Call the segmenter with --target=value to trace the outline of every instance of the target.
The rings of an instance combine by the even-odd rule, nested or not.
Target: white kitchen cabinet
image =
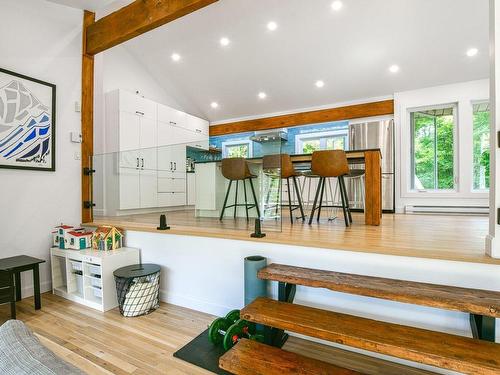
[[[203,119],[187,114],[185,124],[186,122],[186,129],[194,132],[201,135],[202,134],[208,136],[209,132],[209,122]]]
[[[110,177],[108,194],[118,194],[119,198],[116,209],[122,210],[157,207],[158,203],[157,178],[157,112],[155,103],[128,92],[117,90],[106,95],[106,144],[107,152],[116,154],[109,154],[104,157],[114,157],[118,159],[117,173],[108,173]],[[109,199],[114,202],[117,200]]]
[[[196,178],[195,173],[187,173],[186,183],[187,197],[186,195],[187,205],[190,206],[194,206],[196,202]]]
[[[122,90],[116,90],[106,94],[106,99],[105,158],[114,157],[112,173],[106,173],[107,205],[105,212],[117,213],[121,210],[146,209],[186,205],[186,146],[208,149],[208,121],[193,116]]]

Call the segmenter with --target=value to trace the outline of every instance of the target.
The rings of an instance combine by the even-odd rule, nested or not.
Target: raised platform
[[[167,212],[167,217],[171,230],[162,232],[156,229],[159,221],[159,213],[114,217],[98,217],[88,225],[112,224],[128,230],[172,234],[252,241],[360,252],[422,258],[492,264],[500,264],[500,259],[494,259],[484,254],[485,239],[488,229],[488,216],[417,215],[395,214],[383,214],[381,226],[369,226],[364,224],[363,214],[353,213],[354,223],[350,228],[346,228],[342,220],[327,221],[323,218],[319,224],[315,222],[310,226],[299,221],[291,225],[287,217],[283,218],[282,224],[266,223],[266,237],[261,239],[251,239],[249,234],[253,231],[253,222],[248,222],[244,219],[225,219],[221,222],[215,218],[195,218],[192,210]]]

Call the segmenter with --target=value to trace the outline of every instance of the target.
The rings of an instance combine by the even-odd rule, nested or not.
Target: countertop
[[[381,152],[379,148],[374,148],[372,149],[351,150],[345,150],[346,154],[360,153],[370,151],[377,151]],[[222,160],[220,159],[218,160],[194,161],[197,164],[214,163],[219,162]],[[289,156],[294,157],[301,157],[313,155],[311,154],[292,154]],[[264,157],[253,157],[251,158],[247,158],[247,160],[251,161],[253,160],[258,161],[256,160],[260,160]]]

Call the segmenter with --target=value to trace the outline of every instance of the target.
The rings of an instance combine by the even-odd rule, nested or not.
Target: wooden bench
[[[222,369],[237,375],[277,375],[292,374],[315,375],[359,375],[359,372],[346,369],[324,362],[286,351],[267,345],[246,339],[242,339],[229,351],[222,356],[219,360],[219,365]]]
[[[271,280],[279,282],[279,301],[292,302],[294,297],[295,285],[299,285],[318,288],[324,288],[334,291],[407,303],[469,313],[472,333],[475,338],[491,341],[495,341],[495,318],[500,317],[500,292],[440,285],[366,276],[305,268],[278,264],[272,264],[259,271],[258,277],[262,279]]]
[[[491,375],[500,373],[500,345],[486,341],[448,334],[342,314],[334,312],[263,298],[259,298],[241,310],[241,317],[246,320],[348,346],[412,361],[469,374]],[[256,350],[250,356],[258,356]]]

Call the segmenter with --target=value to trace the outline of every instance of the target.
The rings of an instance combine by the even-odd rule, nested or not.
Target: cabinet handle
[[[177,168],[176,167],[176,162],[174,162],[174,172]]]
[[[144,169],[144,158],[140,159],[142,160],[142,169]]]
[[[170,162],[170,169],[172,172],[173,168],[173,164],[174,163]]]
[[[136,111],[135,113],[139,115],[144,116],[145,113],[140,111]]]
[[[200,133],[203,131],[200,129],[196,129],[196,132]]]
[[[136,167],[138,170],[139,166],[139,158],[136,158],[137,162],[137,165]]]
[[[177,123],[172,121],[170,121],[170,124],[175,125],[177,125]]]

